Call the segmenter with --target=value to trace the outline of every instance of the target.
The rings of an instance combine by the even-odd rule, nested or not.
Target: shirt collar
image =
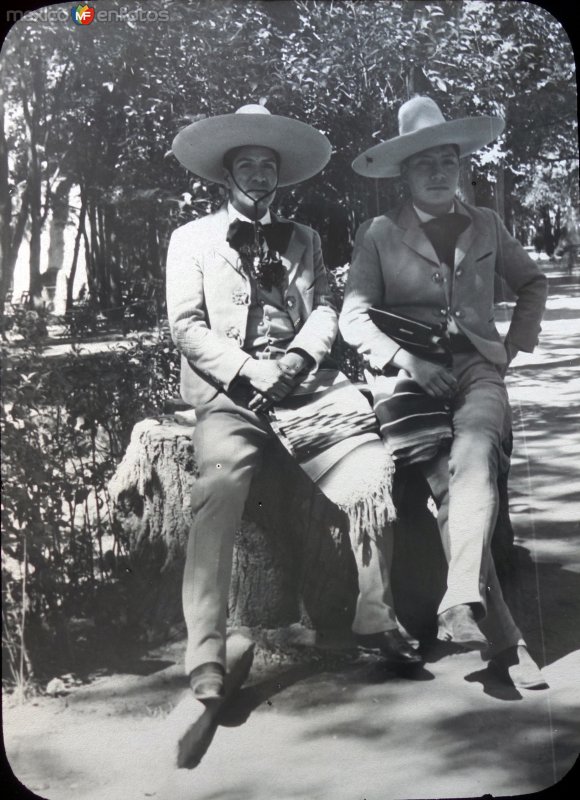
[[[430,220],[435,218],[435,215],[431,215],[420,209],[413,203],[413,207],[421,223],[424,223]],[[446,214],[452,213],[452,212],[457,210],[455,202],[453,200]]]
[[[234,220],[238,219],[245,222],[253,223],[253,220],[249,218],[241,213],[228,201],[227,209],[228,217],[228,222],[231,224]],[[270,209],[267,209],[265,214],[263,216],[259,221],[259,224],[266,225],[271,223],[271,216]]]

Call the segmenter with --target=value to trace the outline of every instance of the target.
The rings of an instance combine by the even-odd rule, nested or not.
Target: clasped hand
[[[455,377],[447,367],[421,358],[400,349],[396,355],[395,359],[398,366],[404,369],[409,375],[428,395],[438,398],[450,398],[455,394],[458,385]]]
[[[297,353],[287,353],[276,361],[262,361],[250,358],[243,366],[240,372],[240,376],[245,378],[257,392],[250,402],[248,408],[253,411],[264,411],[290,394],[303,379],[306,365],[305,359]]]

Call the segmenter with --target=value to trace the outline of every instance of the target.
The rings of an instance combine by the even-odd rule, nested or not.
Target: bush
[[[124,550],[121,532],[112,525],[107,485],[129,441],[132,428],[138,420],[162,412],[164,401],[178,392],[179,361],[167,334],[160,330],[146,338],[105,353],[88,354],[78,345],[67,356],[48,358],[34,344],[18,350],[3,348],[3,396],[1,420],[2,439],[3,597],[4,675],[14,684],[58,670],[57,662],[70,660],[79,641],[86,638],[104,597],[111,597],[110,608],[102,615],[114,624],[124,611],[113,601],[109,588],[116,579],[110,565]]]

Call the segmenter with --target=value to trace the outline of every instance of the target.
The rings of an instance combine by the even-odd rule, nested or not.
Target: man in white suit
[[[199,476],[194,485],[192,507],[194,518],[188,543],[182,599],[188,635],[185,666],[195,698],[206,700],[222,696],[225,658],[226,609],[231,574],[234,532],[239,525],[253,475],[260,466],[263,447],[274,434],[283,435],[302,466],[332,500],[340,494],[345,468],[354,488],[350,503],[343,504],[351,523],[350,533],[359,576],[359,595],[353,629],[362,645],[379,649],[387,661],[401,665],[420,664],[421,657],[399,630],[392,606],[388,572],[392,543],[388,515],[392,466],[379,437],[376,421],[368,403],[340,372],[324,364],[337,332],[337,314],[325,273],[318,234],[304,225],[275,218],[269,209],[278,186],[291,185],[315,175],[329,161],[331,147],[325,136],[303,122],[270,114],[263,106],[249,105],[232,114],[201,120],[182,130],[174,140],[173,151],[182,164],[197,175],[226,186],[229,201],[218,212],[180,227],[172,236],[167,257],[167,307],[172,336],[182,355],[181,388],[183,398],[197,410],[194,443]],[[377,484],[369,490],[368,465],[376,465]],[[356,476],[365,477],[356,495]]]

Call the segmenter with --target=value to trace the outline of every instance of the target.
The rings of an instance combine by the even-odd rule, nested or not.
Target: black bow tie
[[[288,222],[281,222],[276,220],[271,223],[266,225],[257,224],[258,233],[263,235],[269,250],[282,254],[286,251],[289,243],[292,232],[292,223]],[[256,241],[256,229],[254,224],[237,219],[230,224],[226,239],[230,246],[239,252],[243,246],[252,247]]]
[[[428,220],[428,221],[422,224],[423,229],[431,242],[440,261],[451,267],[454,265],[454,259],[455,247],[460,234],[469,226],[470,220],[467,216],[454,212]]]
[[[274,286],[279,287],[283,285],[286,275],[285,267],[278,256],[287,250],[293,227],[292,223],[275,221],[268,225],[254,224],[237,219],[230,224],[226,238],[229,245],[239,253],[243,269],[265,289],[270,292]],[[264,254],[262,245],[265,240],[268,252]]]

